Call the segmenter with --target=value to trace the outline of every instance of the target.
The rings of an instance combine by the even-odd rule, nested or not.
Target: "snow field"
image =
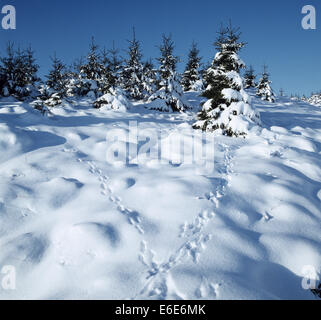
[[[261,114],[263,129],[253,128],[247,138],[230,138],[208,133],[209,153],[205,159],[195,157],[195,150],[200,150],[204,142],[203,134],[190,129],[196,115],[192,112],[177,114],[154,112],[137,103],[127,111],[89,108],[90,102],[84,100],[55,109],[47,118],[33,111],[27,104],[1,100],[0,108],[0,266],[11,264],[16,267],[17,288],[13,291],[0,290],[0,299],[43,299],[313,299],[312,293],[301,286],[303,266],[312,265],[319,273],[321,269],[320,243],[321,199],[321,109],[302,102],[292,102],[284,98],[273,104],[254,99],[254,103]],[[157,134],[157,140],[148,142],[150,152],[142,152],[137,160],[126,150],[131,146],[135,151],[147,146],[142,142],[129,137],[130,123],[135,123],[141,128]],[[113,130],[122,131],[121,139],[113,146],[124,151],[122,161],[107,161],[106,154],[110,146],[106,140]],[[186,97],[193,106],[201,100],[195,93],[187,93]],[[162,146],[162,162],[159,157],[158,145]],[[177,149],[183,139],[185,148]]]

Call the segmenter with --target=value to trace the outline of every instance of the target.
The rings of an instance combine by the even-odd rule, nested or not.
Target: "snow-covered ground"
[[[91,108],[84,101],[77,106],[66,106],[55,109],[53,116],[44,117],[24,103],[0,101],[0,266],[13,265],[16,269],[16,290],[11,291],[0,289],[0,299],[211,299],[314,299],[313,294],[301,286],[303,267],[311,265],[320,273],[321,266],[321,107],[284,99],[272,104],[255,100],[256,105],[261,114],[263,129],[252,133],[246,139],[207,135],[214,139],[214,147],[203,164],[180,160],[181,152],[173,142],[185,139],[185,156],[192,155],[192,145],[198,149],[204,141],[201,134],[191,129],[196,114],[192,112],[177,114],[151,111],[138,104],[128,111],[98,110]],[[132,148],[142,147],[144,143],[126,139],[129,128],[137,120],[140,132],[152,132],[160,137],[150,142],[152,151],[129,163],[106,161],[106,153],[110,147],[106,140],[115,131],[120,139],[114,146],[121,148],[127,145]],[[157,154],[156,143],[162,144],[163,162],[156,161]],[[198,98],[192,93],[187,96],[197,106]]]

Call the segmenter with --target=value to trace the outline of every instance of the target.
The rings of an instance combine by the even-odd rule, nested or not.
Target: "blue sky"
[[[265,62],[268,66],[275,91],[282,87],[289,93],[310,94],[311,91],[321,90],[321,19],[319,26],[318,14],[321,10],[321,4],[316,0],[277,0],[264,1],[246,0],[242,1],[230,0],[219,1],[215,0],[164,0],[160,1],[150,0],[119,0],[115,1],[105,0],[0,0],[0,7],[6,4],[13,4],[17,11],[17,29],[13,31],[0,30],[0,51],[4,50],[6,41],[11,40],[22,46],[31,44],[36,52],[41,75],[45,74],[50,64],[49,56],[54,52],[67,63],[71,63],[75,58],[86,54],[91,36],[102,46],[111,47],[113,40],[120,49],[126,49],[127,44],[126,40],[131,37],[133,25],[136,29],[137,37],[142,42],[145,59],[158,56],[158,47],[162,33],[171,33],[176,44],[176,54],[181,57],[180,70],[184,67],[188,50],[194,39],[198,44],[205,62],[211,60],[215,52],[212,45],[221,22],[225,23],[232,19],[233,24],[240,27],[242,32],[242,39],[249,44],[241,52],[241,58],[248,64],[252,64],[258,73]],[[303,30],[301,26],[302,15],[300,10],[307,4],[314,5],[317,11],[317,30]]]

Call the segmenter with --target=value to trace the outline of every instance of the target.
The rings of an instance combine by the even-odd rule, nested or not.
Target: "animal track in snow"
[[[200,287],[196,290],[195,294],[198,299],[211,299],[209,300],[217,299],[219,296],[219,289],[221,285],[222,284],[216,284],[210,283],[206,277],[203,277],[202,280]]]
[[[180,237],[189,237],[202,231],[206,224],[215,216],[215,212],[202,211],[204,212],[200,213],[193,223],[189,224],[188,222],[185,222],[185,224],[181,226],[181,232],[179,236]]]
[[[186,240],[174,253],[172,253],[167,261],[163,262],[157,262],[155,252],[149,249],[146,242],[142,242],[141,247],[141,251],[139,255],[139,260],[148,268],[147,273],[147,281],[144,287],[140,292],[139,297],[152,297],[160,299],[165,299],[170,297],[183,298],[182,294],[179,293],[171,276],[170,271],[189,257],[197,264],[201,255],[202,251],[206,249],[206,244],[211,238],[211,234],[204,233],[204,229],[215,216],[214,211],[202,211],[195,219],[192,223],[185,222],[180,229],[179,237]],[[230,147],[222,144],[221,146],[224,152],[224,167],[221,173],[223,178],[217,187],[215,193],[210,192],[201,197],[197,199],[206,199],[218,207],[219,203],[219,199],[223,197],[230,180],[230,175],[233,171],[232,157],[230,153]],[[204,278],[201,285],[195,294],[201,298],[207,297],[210,298],[217,298],[219,294],[218,291],[219,285],[210,283]]]
[[[139,255],[139,259],[144,266],[148,268],[147,273],[147,281],[144,287],[139,294],[140,297],[156,297],[159,299],[185,299],[183,295],[179,293],[169,272],[175,267],[184,261],[188,257],[192,258],[194,263],[198,263],[201,252],[206,249],[206,243],[211,239],[211,235],[203,233],[203,230],[210,220],[214,218],[215,214],[212,212],[205,211],[198,215],[198,216],[193,223],[189,224],[186,222],[181,228],[180,237],[186,239],[184,243],[173,253],[170,255],[169,259],[164,262],[157,262],[156,258],[156,254],[153,250],[149,249],[147,244],[144,240],[141,244],[141,250]]]
[[[101,194],[108,197],[110,201],[116,206],[118,211],[122,214],[127,217],[128,222],[137,229],[140,234],[144,234],[144,231],[141,225],[141,220],[140,215],[138,212],[126,207],[123,203],[121,198],[114,194],[112,187],[109,184],[111,178],[106,175],[104,175],[102,170],[97,167],[92,161],[86,161],[86,162],[90,169],[89,170],[92,174],[96,175],[100,184]],[[84,162],[80,159],[79,160],[80,162]]]

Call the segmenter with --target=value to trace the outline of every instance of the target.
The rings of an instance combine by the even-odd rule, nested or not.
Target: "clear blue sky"
[[[12,40],[17,44],[24,46],[31,44],[36,52],[36,56],[41,67],[41,76],[47,71],[50,63],[49,57],[54,52],[67,63],[71,63],[73,59],[86,54],[91,35],[103,46],[110,47],[114,39],[119,49],[126,49],[127,44],[126,39],[131,38],[132,26],[136,28],[137,37],[141,40],[145,59],[158,56],[158,46],[162,33],[171,33],[176,43],[176,52],[181,58],[180,71],[184,66],[187,52],[193,39],[197,42],[205,62],[211,59],[215,52],[212,45],[221,22],[228,22],[229,19],[242,30],[242,39],[249,44],[240,54],[242,59],[248,64],[252,64],[258,73],[265,62],[268,66],[275,91],[283,87],[287,93],[309,94],[313,90],[321,90],[321,22],[318,18],[321,13],[320,0],[272,0],[268,1],[252,0],[197,0],[112,0],[0,0],[0,7],[6,4],[14,4],[17,11],[17,29],[13,31],[0,31],[0,50],[3,50],[7,41]],[[303,30],[301,26],[301,8],[308,4],[315,5],[317,12],[317,30]]]

